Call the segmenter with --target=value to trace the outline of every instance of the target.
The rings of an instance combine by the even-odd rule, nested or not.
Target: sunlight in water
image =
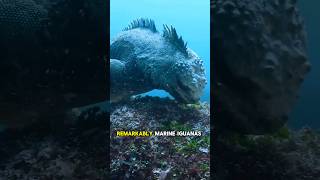
[[[199,1],[189,0],[146,0],[141,0],[137,1],[127,0],[113,0],[111,3],[110,32],[111,40],[118,33],[128,26],[132,20],[139,18],[150,18],[154,20],[158,30],[162,31],[162,25],[164,24],[173,25],[177,30],[178,34],[182,36],[187,42],[189,47],[195,51],[203,60],[205,65],[207,82],[211,82],[210,81],[210,0],[204,0]],[[207,83],[202,96],[200,100],[209,102],[210,98],[210,85]],[[149,95],[163,97],[168,95],[169,94],[163,91],[155,90],[147,94]]]

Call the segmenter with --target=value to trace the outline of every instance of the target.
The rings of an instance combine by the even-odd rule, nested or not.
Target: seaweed
[[[184,41],[181,35],[180,38],[177,33],[175,28],[172,26],[168,27],[167,25],[163,25],[164,28],[163,33],[163,37],[165,38],[173,45],[184,54],[187,55],[188,55],[187,50],[187,42]]]
[[[156,28],[155,23],[153,20],[144,18],[140,18],[140,19],[135,20],[131,22],[131,23],[128,27],[124,28],[123,32],[124,31],[127,31],[132,29],[141,28],[148,29],[155,33],[158,32]]]

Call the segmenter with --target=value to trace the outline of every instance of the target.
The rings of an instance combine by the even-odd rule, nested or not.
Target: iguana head
[[[165,85],[164,89],[168,92],[178,101],[186,103],[194,103],[200,100],[203,90],[206,84],[205,71],[202,60],[197,56],[195,52],[188,48],[187,51],[188,56],[181,56],[177,59],[168,72],[165,76],[166,85]]]
[[[174,62],[168,73],[165,77],[165,90],[169,92],[175,99],[181,102],[188,103],[193,103],[199,101],[203,90],[206,84],[205,71],[202,59],[199,58],[197,54],[187,47],[187,43],[185,43],[181,36],[178,36],[175,28],[164,25],[163,37],[168,41],[170,45],[176,52],[173,56]]]

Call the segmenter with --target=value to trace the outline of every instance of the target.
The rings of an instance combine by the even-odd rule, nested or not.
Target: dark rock
[[[235,131],[243,133],[262,134],[268,132],[272,132],[283,126],[288,121],[287,117],[295,102],[298,92],[305,75],[310,69],[310,65],[307,60],[306,51],[306,39],[304,25],[296,6],[295,1],[287,0],[262,0],[258,1],[242,0],[215,0],[211,2],[211,26],[213,33],[211,37],[213,57],[213,84],[214,108],[216,117],[215,124],[218,131]]]
[[[320,171],[320,160],[319,153],[320,137],[319,132],[309,129],[302,129],[298,131],[280,132],[284,130],[282,128],[279,132],[269,135],[248,135],[250,136],[241,135],[221,136],[214,140],[214,150],[213,155],[215,169],[214,170],[213,179],[220,179],[229,180],[236,179],[248,179],[267,180],[271,179],[284,180],[290,179],[295,180],[315,180],[319,179]]]
[[[95,107],[83,112],[76,120],[74,124],[63,126],[60,132],[53,134],[49,131],[39,131],[39,122],[32,124],[34,128],[23,128],[20,130],[12,130],[8,129],[0,133],[0,179],[20,179],[24,180],[33,179],[68,179],[72,180],[81,179],[93,179],[102,180],[108,178],[107,152],[106,145],[109,137],[105,120],[109,115]],[[50,128],[50,124],[46,124],[45,128]],[[43,128],[43,123],[40,127]],[[91,131],[91,133],[86,132]]]

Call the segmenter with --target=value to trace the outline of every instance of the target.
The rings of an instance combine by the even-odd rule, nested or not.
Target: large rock
[[[15,0],[11,1],[7,0],[0,0],[0,87],[0,121],[4,122],[10,126],[21,126],[33,119],[37,119],[41,116],[58,116],[69,108],[91,104],[103,101],[107,98],[106,67],[104,59],[106,55],[107,45],[105,40],[107,36],[106,29],[106,15],[107,3],[99,0],[94,1],[80,0]]]
[[[256,1],[246,0],[216,0],[211,2],[211,24],[213,32],[211,38],[212,41],[214,85],[213,95],[214,97],[215,123],[217,130],[230,130],[245,133],[249,133],[260,134],[274,131],[281,127],[287,122],[289,113],[297,98],[298,90],[306,74],[310,69],[310,65],[307,60],[306,51],[306,39],[304,25],[298,12],[295,0],[260,0]]]

